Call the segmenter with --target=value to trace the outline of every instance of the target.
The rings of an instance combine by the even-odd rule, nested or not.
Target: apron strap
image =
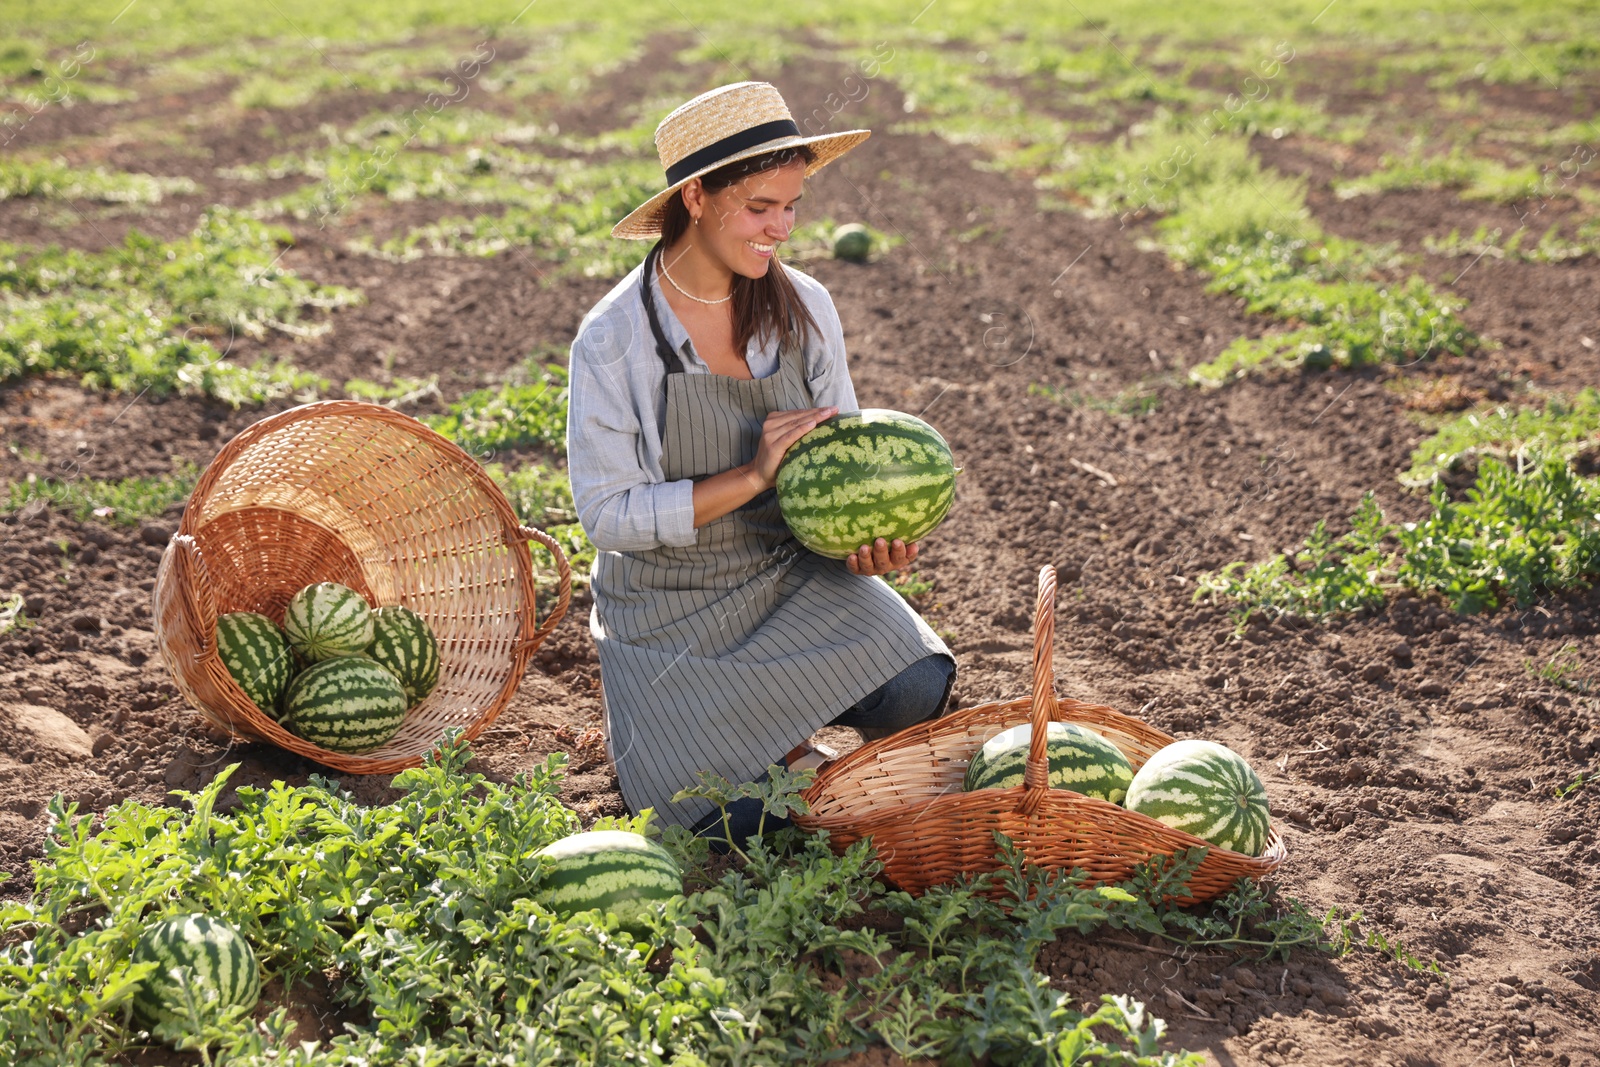
[[[661,250],[659,241],[647,255],[641,276],[641,296],[653,336],[657,355],[662,360],[667,374],[684,373],[684,368],[680,357],[667,340],[661,326],[654,299],[651,284],[656,260]]]

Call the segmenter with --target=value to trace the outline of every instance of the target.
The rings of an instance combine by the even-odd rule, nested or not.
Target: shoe
[[[796,772],[807,769],[818,769],[839,757],[838,751],[825,744],[808,745],[802,754],[790,760],[787,769],[791,772]]]

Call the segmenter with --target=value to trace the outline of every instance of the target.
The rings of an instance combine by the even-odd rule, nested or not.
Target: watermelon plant
[[[1097,732],[1076,723],[1050,722],[1047,728],[1047,754],[1050,786],[1067,789],[1113,803],[1121,802],[1133,777],[1131,765],[1119,748]],[[963,783],[964,789],[1009,788],[1023,784],[1025,766],[1032,735],[1032,723],[1024,723],[1005,730],[987,740],[970,761]]]
[[[386,606],[373,611],[374,639],[365,652],[369,658],[392,672],[401,683],[409,706],[418,703],[432,691],[439,679],[440,663],[437,640],[428,624],[416,613],[402,606]]]
[[[957,469],[949,446],[932,426],[911,415],[884,409],[865,409],[858,412],[841,413],[819,424],[789,449],[777,474],[776,489],[782,515],[797,539],[811,552],[841,560],[878,538],[914,543],[942,523],[953,502]]]
[[[251,700],[269,717],[277,718],[281,701],[293,674],[293,660],[287,639],[270,618],[254,612],[234,612],[218,617],[216,637],[218,655],[229,673]]]
[[[373,643],[374,623],[371,609],[363,596],[349,587],[334,582],[320,582],[302,588],[290,600],[285,612],[284,629],[296,652],[313,664],[334,657],[360,655]]]
[[[1207,740],[1189,739],[1172,743],[1154,753],[1133,777],[1124,802],[1125,807],[1217,845],[1252,857],[1264,852],[1268,835],[1269,807],[1264,787],[1247,761],[1227,747]]]
[[[362,656],[344,656],[320,662],[295,676],[284,698],[282,723],[292,732],[323,748],[342,753],[362,753],[378,748],[397,734],[409,705],[400,681],[390,670]]]
[[[232,1008],[248,1010],[256,1004],[261,989],[259,961],[249,943],[233,925],[201,912],[171,916],[151,924],[134,946],[131,962],[153,964],[132,1000],[135,1015],[159,1036],[181,1035],[203,1017],[213,1017]]]
[[[937,887],[920,897],[885,891],[869,843],[836,854],[822,836],[754,843],[745,863],[687,872],[697,891],[641,912],[642,937],[596,909],[562,917],[539,901],[541,868],[529,857],[580,829],[577,815],[560,803],[560,753],[506,784],[466,770],[471,753],[455,731],[426,762],[395,777],[396,801],[372,806],[315,774],[303,786],[241,787],[227,812],[215,810],[233,767],[176,806],[126,802],[92,819],[57,797],[30,900],[0,904],[0,1063],[59,1062],[66,1048],[82,1063],[116,1060],[136,1039],[125,1010],[158,965],[132,960],[132,948],[169,900],[234,926],[288,1002],[301,997],[303,980],[333,981],[348,1024],[307,1046],[282,1003],[245,1017],[239,1008],[206,1017],[173,1042],[218,1061],[328,1067],[351,1064],[657,1062],[666,1046],[683,1062],[822,1064],[875,1049],[947,1062],[1030,1062],[1068,1047],[1097,1062],[1149,1067],[1199,1064],[1199,1057],[1164,1051],[1163,1024],[1132,998],[1109,996],[1075,1005],[1034,966],[1040,949],[1056,940],[1110,926],[1156,934],[1175,943],[1281,958],[1298,946],[1329,946],[1323,921],[1248,882],[1211,912],[1170,906],[1206,850],[1150,862],[1125,885],[1089,888],[1062,873],[1033,870],[1001,839],[998,871],[967,883]],[[648,834],[649,818],[597,821],[594,829]],[[845,980],[846,951],[882,964]],[[661,843],[680,858],[693,841],[677,830]],[[763,799],[779,809],[800,798],[773,791]]]
[[[625,928],[639,929],[651,908],[682,894],[682,872],[676,859],[665,848],[640,834],[619,830],[599,830],[571,835],[542,848],[534,856],[543,862],[539,901],[563,919],[591,909],[614,915]]]

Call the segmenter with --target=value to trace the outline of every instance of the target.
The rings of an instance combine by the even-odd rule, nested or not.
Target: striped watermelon
[[[1047,731],[1047,753],[1050,785],[1116,803],[1123,798],[1133,777],[1131,765],[1120,749],[1095,731],[1075,723],[1050,722]],[[986,741],[970,762],[964,780],[965,790],[1014,787],[1023,784],[1026,760],[1032,733],[1032,724],[1023,724],[1005,730]]]
[[[650,907],[682,893],[682,872],[668,850],[638,834],[613,829],[574,834],[546,846],[535,854],[546,862],[539,900],[563,919],[591,908],[615,914],[624,926],[635,926]]]
[[[144,1025],[182,1031],[189,1022],[188,1002],[193,1004],[202,1019],[234,1006],[254,1007],[260,992],[260,971],[257,959],[247,940],[230,924],[203,914],[192,913],[165,918],[148,927],[136,943],[131,956],[133,962],[154,962],[157,968],[145,978],[133,998],[133,1009]]]
[[[953,501],[956,469],[949,446],[931,426],[914,416],[882,409],[867,409],[859,412],[843,413],[821,423],[792,446],[779,469],[775,485],[782,515],[797,539],[811,551],[840,560],[879,537],[913,543],[932,531],[944,519]]]
[[[1125,807],[1217,845],[1250,856],[1259,856],[1265,848],[1269,822],[1269,806],[1262,782],[1243,758],[1223,745],[1208,741],[1191,739],[1176,742],[1155,752],[1134,777],[1124,803]]]
[[[285,611],[284,629],[295,650],[309,663],[317,663],[334,657],[359,655],[373,642],[374,628],[371,609],[362,595],[345,586],[329,581],[306,586],[292,597]]]
[[[398,732],[409,705],[403,687],[393,673],[364,656],[338,657],[314,665],[294,678],[285,696],[283,724],[299,736],[328,750],[345,753],[362,753],[383,745]]]
[[[218,655],[230,674],[249,698],[268,716],[277,718],[281,699],[293,673],[293,663],[288,643],[282,632],[266,615],[250,612],[235,612],[218,617],[216,638]]]
[[[425,698],[438,682],[440,666],[438,644],[429,626],[419,615],[402,606],[386,606],[373,611],[374,638],[366,653],[368,657],[393,672],[400,681],[410,704],[415,704]]]

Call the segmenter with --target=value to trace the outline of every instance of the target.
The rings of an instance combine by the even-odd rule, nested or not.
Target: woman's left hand
[[[846,564],[851,573],[864,576],[876,576],[904,568],[917,558],[918,549],[916,544],[906,545],[902,540],[896,539],[891,544],[879,537],[871,546],[863,545],[854,553],[846,558]]]

